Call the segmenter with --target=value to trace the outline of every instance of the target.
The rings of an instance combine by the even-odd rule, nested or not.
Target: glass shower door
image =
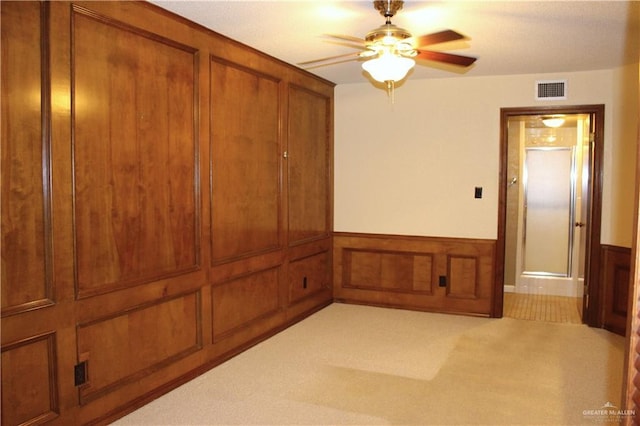
[[[525,196],[524,203],[523,252],[522,266],[523,274],[562,277],[571,277],[574,206],[574,148],[568,147],[551,148],[547,147],[525,148],[524,173]]]

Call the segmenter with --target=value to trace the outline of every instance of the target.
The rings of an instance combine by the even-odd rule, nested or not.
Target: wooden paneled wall
[[[625,336],[627,320],[627,314],[629,299],[629,295],[631,260],[631,249],[622,247],[607,245],[602,245],[601,261],[602,281],[601,287],[604,294],[600,297],[603,302],[602,317],[602,323],[604,328],[621,335]]]
[[[461,313],[488,316],[492,315],[494,283],[495,240],[484,240],[341,233],[335,233],[334,238],[334,298],[339,301],[439,312]]]
[[[333,110],[332,84],[143,2],[1,2],[2,58],[2,425],[52,422],[59,424],[107,423],[332,302],[331,270]]]

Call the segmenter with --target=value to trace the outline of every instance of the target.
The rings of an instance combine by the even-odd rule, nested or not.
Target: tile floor
[[[518,319],[563,323],[581,324],[582,322],[578,308],[578,304],[583,302],[581,298],[534,294],[504,293],[504,307],[503,316]]]

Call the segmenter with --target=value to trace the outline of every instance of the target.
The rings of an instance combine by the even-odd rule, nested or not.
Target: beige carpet
[[[624,338],[604,331],[580,325],[547,323],[512,319],[488,319],[340,304],[334,304],[116,422],[120,425],[298,425],[372,425],[387,424],[410,425],[468,424],[507,425],[531,424],[544,425],[603,424],[603,419],[597,419],[587,410],[597,410],[609,403],[619,407],[622,378]]]

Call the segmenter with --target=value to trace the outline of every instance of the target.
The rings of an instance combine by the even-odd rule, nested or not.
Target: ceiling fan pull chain
[[[393,80],[387,80],[386,82],[387,88],[387,92],[389,99],[390,97],[391,104],[394,104],[394,93],[395,85]]]

